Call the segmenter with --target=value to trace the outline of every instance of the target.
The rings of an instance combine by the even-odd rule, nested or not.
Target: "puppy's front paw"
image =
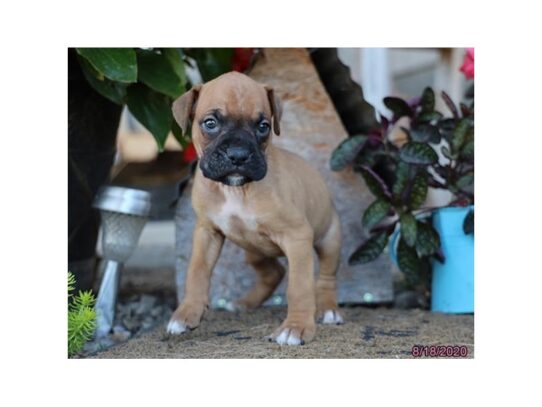
[[[327,324],[340,325],[344,323],[344,321],[341,315],[338,310],[334,309],[330,309],[322,312],[319,319],[319,322],[323,324]]]
[[[177,335],[196,328],[199,324],[205,310],[205,306],[196,306],[192,304],[186,304],[182,303],[173,314],[168,324],[166,329],[169,334]]]
[[[316,330],[314,322],[306,323],[291,322],[287,320],[269,336],[267,337],[269,341],[274,341],[281,345],[303,345],[313,339]]]
[[[166,329],[167,333],[170,334],[176,335],[181,334],[185,332],[189,329],[184,321],[180,321],[172,319],[170,319]]]

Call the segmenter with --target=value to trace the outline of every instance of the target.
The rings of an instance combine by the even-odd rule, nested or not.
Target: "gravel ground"
[[[81,357],[87,357],[109,348],[125,342],[146,332],[157,326],[161,326],[169,317],[173,311],[176,305],[176,300],[174,295],[164,296],[160,296],[145,294],[133,294],[135,295],[126,296],[119,298],[116,309],[115,322],[111,333],[106,337],[92,340],[86,344],[83,350],[79,355]]]
[[[286,315],[286,307],[268,307],[244,313],[235,313],[219,310],[210,310],[201,325],[195,330],[180,336],[170,336],[165,333],[165,325],[175,303],[170,300],[152,302],[147,296],[141,296],[132,305],[118,305],[125,316],[119,316],[125,327],[133,320],[142,321],[130,331],[129,340],[101,351],[91,344],[85,356],[96,358],[379,358],[412,358],[413,346],[437,346],[433,352],[446,352],[448,345],[461,347],[467,358],[474,358],[474,315],[449,315],[420,310],[404,310],[381,307],[375,308],[361,307],[341,308],[346,324],[338,326],[319,326],[315,340],[301,347],[281,346],[267,341],[263,338],[277,327]],[[137,316],[142,303],[156,314],[151,321]],[[420,352],[431,352],[431,347]]]

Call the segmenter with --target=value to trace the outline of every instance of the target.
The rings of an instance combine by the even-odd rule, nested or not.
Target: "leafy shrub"
[[[400,224],[400,238],[397,249],[397,259],[399,267],[411,285],[416,285],[428,276],[430,269],[430,258],[445,261],[440,248],[440,236],[429,221],[416,216],[423,212],[430,212],[436,208],[422,208],[429,187],[445,189],[453,193],[455,199],[450,205],[465,206],[474,203],[474,103],[462,104],[458,108],[444,91],[441,95],[451,113],[451,117],[446,117],[440,112],[435,110],[435,94],[431,88],[426,88],[420,97],[408,102],[396,97],[385,97],[384,104],[394,113],[391,119],[381,116],[380,121],[364,134],[354,135],[343,141],[332,153],[330,164],[332,170],[339,171],[351,165],[355,171],[361,174],[368,188],[376,199],[365,211],[362,220],[363,225],[372,235],[356,249],[349,259],[350,265],[363,264],[377,259],[385,248],[393,231]],[[471,211],[463,224],[465,233],[473,233],[474,216]],[[440,162],[434,148],[439,148],[446,160]],[[400,141],[392,140],[399,133]]]
[[[170,130],[184,147],[189,142],[173,119],[171,107],[173,101],[191,87],[186,74],[186,66],[196,63],[203,80],[207,81],[223,73],[231,70],[234,55],[232,48],[197,48],[184,50],[176,48],[76,48],[78,59],[86,79],[93,88],[104,97],[120,105],[126,104],[134,117],[152,133],[161,152]]]
[[[81,291],[76,295],[72,295],[75,288],[75,278],[71,272],[68,272],[68,356],[70,357],[78,353],[83,347],[86,342],[91,339],[96,327],[96,314],[94,307],[96,299],[91,291]]]

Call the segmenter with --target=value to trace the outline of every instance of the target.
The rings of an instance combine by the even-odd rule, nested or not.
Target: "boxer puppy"
[[[208,295],[211,273],[220,253],[225,237],[245,250],[246,260],[254,269],[259,280],[246,297],[236,302],[239,308],[251,309],[260,305],[271,295],[286,273],[276,257],[287,256],[289,271],[287,294],[288,307],[286,320],[267,338],[280,344],[299,345],[311,340],[316,333],[315,317],[319,316],[323,323],[334,324],[342,323],[336,300],[336,273],[340,255],[341,237],[340,222],[321,174],[298,156],[272,145],[273,131],[278,137],[280,130],[281,106],[272,88],[260,84],[240,73],[230,72],[203,85],[195,87],[175,101],[172,108],[174,116],[184,133],[192,122],[192,139],[199,158],[192,189],[192,203],[197,219],[193,235],[192,255],[187,272],[184,299],[172,316],[166,330],[171,334],[179,334],[197,327],[208,305]],[[316,285],[314,281],[313,249],[317,253],[320,269]]]

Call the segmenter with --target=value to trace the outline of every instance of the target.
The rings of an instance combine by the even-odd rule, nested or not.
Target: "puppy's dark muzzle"
[[[236,166],[241,166],[247,163],[250,159],[252,155],[251,151],[244,147],[236,146],[231,146],[226,149],[225,154],[232,164]]]
[[[205,150],[200,162],[200,166],[205,177],[230,185],[242,185],[248,182],[261,180],[266,175],[267,167],[264,153],[257,144],[255,136],[245,131],[237,131],[228,133],[220,137]]]

